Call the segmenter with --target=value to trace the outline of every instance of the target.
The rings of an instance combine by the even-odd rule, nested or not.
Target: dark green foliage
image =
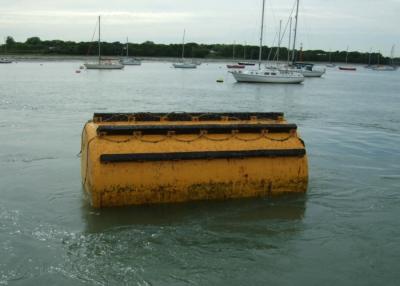
[[[38,37],[32,37],[27,39],[24,43],[15,41],[10,35],[6,38],[7,52],[11,54],[40,54],[45,55],[49,54],[58,55],[98,55],[98,46],[97,42],[77,42],[57,40],[43,41]],[[151,41],[147,41],[140,44],[134,43],[129,43],[129,55],[141,57],[181,57],[182,51],[182,44],[157,44]],[[233,45],[221,44],[211,44],[211,45],[192,43],[187,43],[185,46],[185,58],[200,58],[233,59]],[[314,61],[329,62],[329,52],[321,50],[308,50],[306,51],[296,51],[296,61]],[[259,52],[258,46],[251,46],[235,45],[235,60],[257,60]],[[121,56],[126,54],[126,44],[118,42],[109,43],[107,42],[102,42],[101,47],[101,53],[105,56]],[[348,53],[348,63],[368,63],[369,57],[367,53],[353,52]],[[263,49],[262,58],[271,60],[276,59],[277,47],[265,47]],[[331,53],[331,62],[345,62],[346,58],[346,51],[336,51]],[[389,63],[390,59],[379,54],[375,53],[371,55],[371,64],[375,64],[379,63],[384,64]],[[286,48],[280,48],[279,59],[283,60],[287,59],[288,52]],[[0,51],[3,51],[5,47],[2,44]]]
[[[12,46],[16,43],[13,37],[9,36],[7,36],[6,41],[7,46],[11,47]]]

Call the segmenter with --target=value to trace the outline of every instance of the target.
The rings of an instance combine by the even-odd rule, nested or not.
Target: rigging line
[[[276,31],[274,38],[274,39],[270,48],[269,55],[268,53],[267,61],[271,60],[270,59],[270,57],[272,53],[274,44],[275,44],[275,39],[276,41],[277,35],[278,34]],[[275,58],[271,59],[274,60],[274,59]]]
[[[273,18],[273,23],[277,23],[275,12],[272,4],[271,0],[269,0],[269,3],[270,5]]]
[[[310,37],[309,26],[307,22],[307,19],[305,11],[303,4],[303,2],[301,2],[299,7],[300,11],[299,13],[300,15],[301,13],[304,24],[304,27],[306,39],[308,47],[310,47],[310,42],[311,44]]]
[[[284,37],[288,27],[290,20],[290,19],[292,16],[294,12],[296,5],[295,6],[296,2],[294,2],[294,4],[292,8],[291,13],[290,13],[284,28],[282,36],[280,40],[280,42],[281,44]]]
[[[97,29],[99,23],[98,22],[97,20],[96,22],[93,34],[88,48],[87,57],[90,53],[90,52],[92,45]]]
[[[296,1],[294,1],[290,14],[286,23],[285,26],[283,34],[282,34],[280,39],[278,39],[278,44],[281,44],[284,37],[286,33],[288,25],[290,21],[290,18],[293,14],[296,7]],[[275,42],[277,35],[276,33],[271,47],[267,60],[269,60],[272,52],[273,50],[273,48],[272,48],[275,43]],[[269,0],[270,5],[274,20],[275,23],[276,21],[276,19],[274,10],[272,6],[271,0]],[[273,59],[271,60],[274,60],[277,56],[277,51],[276,51]]]

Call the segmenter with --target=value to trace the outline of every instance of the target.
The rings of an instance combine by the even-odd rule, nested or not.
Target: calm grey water
[[[204,64],[197,70],[173,70],[168,63],[145,63],[140,67],[128,67],[123,71],[84,71],[80,74],[74,73],[80,62],[20,62],[0,67],[0,285],[276,285],[399,285],[400,235],[400,72],[375,72],[361,68],[356,72],[328,71],[323,79],[307,79],[303,85],[262,85],[236,84],[221,64]],[[101,210],[93,210],[83,199],[80,177],[79,153],[81,128],[94,112],[119,112],[124,111],[283,111],[289,121],[298,124],[309,154],[310,182],[307,196],[274,199],[242,200],[224,202],[211,202]],[[224,84],[215,83],[216,78],[225,78]]]

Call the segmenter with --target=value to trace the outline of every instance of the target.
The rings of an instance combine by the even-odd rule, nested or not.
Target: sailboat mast
[[[100,21],[100,14],[98,17],[98,22],[99,26],[98,31],[99,36],[98,39],[98,60],[100,64],[101,58],[101,49],[100,44],[101,38],[100,34],[101,32],[100,23],[101,19]]]
[[[185,45],[185,28],[183,33],[182,48],[182,59],[184,59],[184,55]]]
[[[260,38],[259,55],[259,69],[261,69],[262,51],[263,40],[264,22],[265,3],[265,0],[263,0],[262,3],[262,10],[261,25]]]
[[[235,40],[233,43],[233,62],[235,59]]]
[[[381,51],[379,50],[378,52],[377,63],[379,66],[380,62],[380,55]]]
[[[281,32],[282,20],[280,20],[279,29],[278,43],[277,56],[277,64],[279,61],[280,48],[281,42]]]
[[[395,49],[395,45],[393,44],[392,46],[390,58],[390,65],[392,65],[393,67],[394,63],[394,59],[393,61]]]
[[[368,55],[368,66],[372,65],[371,64],[371,57],[372,49],[371,47]]]
[[[290,58],[290,54],[291,40],[292,24],[292,17],[290,17],[289,31],[289,35],[288,50],[287,61],[289,64]]]
[[[295,21],[294,36],[293,42],[292,57],[292,63],[296,62],[295,61],[295,50],[297,34],[298,17],[299,7],[299,0],[297,0],[296,9]]]
[[[346,65],[348,62],[348,51],[349,47],[347,45],[346,56]]]
[[[129,55],[129,50],[128,52],[129,46],[128,41],[129,43],[129,41],[127,36],[126,49],[126,57],[130,56]]]

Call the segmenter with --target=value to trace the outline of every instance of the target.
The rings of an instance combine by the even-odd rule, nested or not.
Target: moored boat
[[[134,58],[128,57],[124,57],[126,58],[123,58],[119,61],[124,65],[130,65],[137,66],[141,65],[141,60]]]
[[[260,33],[259,56],[258,65],[258,70],[234,70],[230,72],[233,76],[237,82],[244,83],[274,83],[285,84],[302,83],[304,80],[304,76],[297,72],[293,71],[289,69],[269,68],[261,68],[262,62],[263,35],[264,26],[265,0],[263,0],[262,3],[261,24]]]
[[[245,65],[235,64],[228,64],[227,67],[229,69],[244,69],[245,67]]]
[[[348,62],[348,52],[349,48],[347,45],[346,54],[346,66],[339,66],[338,68],[339,70],[348,71],[355,71],[358,69],[355,67],[351,66],[347,66]]]
[[[288,84],[298,84],[304,82],[304,77],[302,74],[288,70],[270,69],[264,68],[266,69],[253,70],[235,71],[231,71],[231,73],[237,82],[252,83],[267,83]]]
[[[98,58],[97,62],[87,63],[84,64],[85,68],[91,70],[91,69],[102,70],[120,70],[124,68],[123,64],[117,60],[111,59],[103,59],[101,56],[101,35],[100,31],[101,23],[101,18],[102,17],[98,16]]]
[[[357,69],[357,68],[349,66],[350,67],[342,66],[337,67],[340,69],[338,70],[351,71],[356,71]]]
[[[136,58],[130,57],[129,56],[129,42],[127,37],[126,48],[126,56],[124,58],[120,59],[121,64],[126,65],[138,66],[141,65],[141,60]]]
[[[190,62],[184,59],[186,58],[184,57],[185,51],[185,30],[184,28],[183,34],[182,45],[182,49],[181,62],[175,63],[173,63],[173,67],[175,68],[186,69],[196,69],[198,65],[196,62]]]
[[[7,58],[0,58],[0,64],[8,64],[12,63],[12,60],[11,60]]]
[[[175,68],[188,69],[195,69],[197,68],[197,64],[196,63],[186,62],[183,62],[179,63],[173,63],[173,67]]]
[[[116,60],[108,60],[100,59],[99,62],[95,63],[85,63],[84,66],[88,69],[109,70],[122,69],[125,68],[123,67],[125,66]]]
[[[396,66],[384,65],[379,65],[372,67],[373,70],[378,71],[394,71],[398,68]]]
[[[321,77],[326,71],[326,69],[318,67],[311,63],[296,62],[292,65],[294,70],[300,73],[305,77]]]
[[[238,65],[249,66],[255,66],[256,64],[257,63],[247,62],[238,62]]]

